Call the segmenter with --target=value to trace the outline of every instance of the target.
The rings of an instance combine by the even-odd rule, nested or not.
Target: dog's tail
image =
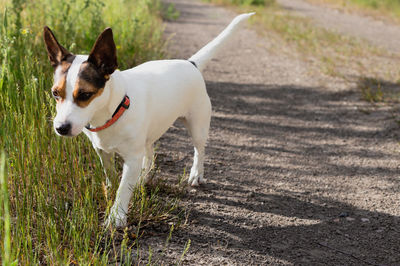
[[[189,61],[193,62],[200,71],[202,71],[209,60],[211,60],[216,53],[227,43],[239,27],[238,27],[242,22],[246,20],[251,16],[255,14],[254,12],[252,13],[247,13],[239,15],[233,19],[231,23],[214,39],[202,48],[195,54],[188,59]]]

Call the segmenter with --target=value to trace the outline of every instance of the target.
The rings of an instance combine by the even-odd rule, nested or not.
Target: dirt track
[[[237,264],[368,265],[400,265],[400,155],[399,151],[400,127],[383,107],[369,114],[361,110],[369,109],[369,104],[362,101],[354,84],[310,71],[307,62],[270,51],[271,40],[262,38],[250,29],[243,29],[222,54],[210,63],[204,74],[213,107],[213,113],[205,169],[207,184],[189,192],[183,200],[190,210],[188,225],[174,233],[168,248],[160,262],[167,264],[177,261],[187,240],[191,238],[192,244],[183,262],[188,265],[213,264]],[[170,50],[173,58],[187,58],[218,34],[236,14],[224,9],[189,0],[170,0],[182,14],[177,21],[167,23],[167,34],[171,34]],[[190,168],[192,157],[192,146],[184,128],[178,124],[161,139],[158,152],[161,163],[161,172],[172,180],[185,168]],[[165,235],[144,238],[142,245],[145,251],[148,245],[152,246],[156,257],[160,256]]]
[[[356,14],[350,14],[338,9],[327,8],[324,6],[314,5],[307,2],[307,0],[277,0],[278,3],[284,8],[298,15],[311,18],[315,24],[344,34],[353,36],[364,39],[375,45],[390,50],[388,51],[399,53],[400,51],[400,27],[383,20],[374,18],[367,16],[363,16]]]

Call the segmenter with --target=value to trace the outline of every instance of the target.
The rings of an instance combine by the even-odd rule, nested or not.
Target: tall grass
[[[130,67],[147,60],[163,57],[162,25],[159,16],[160,4],[155,0],[84,0],[64,1],[42,0],[35,1],[13,0],[0,2],[0,149],[4,149],[7,157],[6,163],[7,176],[2,167],[0,173],[2,180],[8,181],[2,185],[2,195],[0,229],[2,238],[0,245],[3,263],[15,261],[22,265],[35,264],[106,264],[112,261],[122,261],[113,251],[113,242],[112,235],[102,227],[102,222],[116,189],[108,192],[104,188],[104,175],[98,160],[87,139],[81,136],[71,139],[56,137],[53,131],[51,119],[54,114],[54,103],[50,96],[50,89],[52,81],[52,72],[42,39],[42,30],[44,25],[48,25],[55,33],[59,41],[73,53],[82,54],[88,53],[98,34],[107,26],[113,27],[118,52],[120,68]],[[127,242],[122,241],[120,250],[128,252]],[[10,209],[6,212],[6,203],[4,195],[8,195]]]

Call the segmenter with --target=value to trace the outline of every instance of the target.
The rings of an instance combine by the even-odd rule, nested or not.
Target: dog
[[[44,39],[50,62],[54,69],[54,83],[51,90],[56,102],[56,114],[53,124],[56,133],[61,136],[76,136],[83,131],[90,140],[100,159],[106,173],[113,170],[112,156],[117,152],[124,160],[122,176],[115,200],[105,224],[121,227],[126,225],[128,208],[132,193],[132,189],[146,174],[151,167],[153,156],[153,145],[178,118],[182,120],[192,139],[194,147],[194,158],[188,181],[189,185],[196,186],[205,182],[203,165],[211,115],[211,104],[201,72],[214,55],[227,43],[240,24],[255,13],[240,14],[213,40],[187,60],[166,60],[150,61],[125,71],[117,70],[118,65],[115,45],[111,28],[105,29],[98,37],[89,55],[74,55],[60,45],[49,27],[44,26]]]

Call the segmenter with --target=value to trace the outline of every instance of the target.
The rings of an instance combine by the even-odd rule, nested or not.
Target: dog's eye
[[[57,101],[60,97],[59,92],[57,90],[53,90],[52,93],[53,96]]]
[[[90,99],[93,94],[94,93],[88,92],[81,92],[83,93],[79,93],[77,99],[77,100],[82,101],[86,101]]]

